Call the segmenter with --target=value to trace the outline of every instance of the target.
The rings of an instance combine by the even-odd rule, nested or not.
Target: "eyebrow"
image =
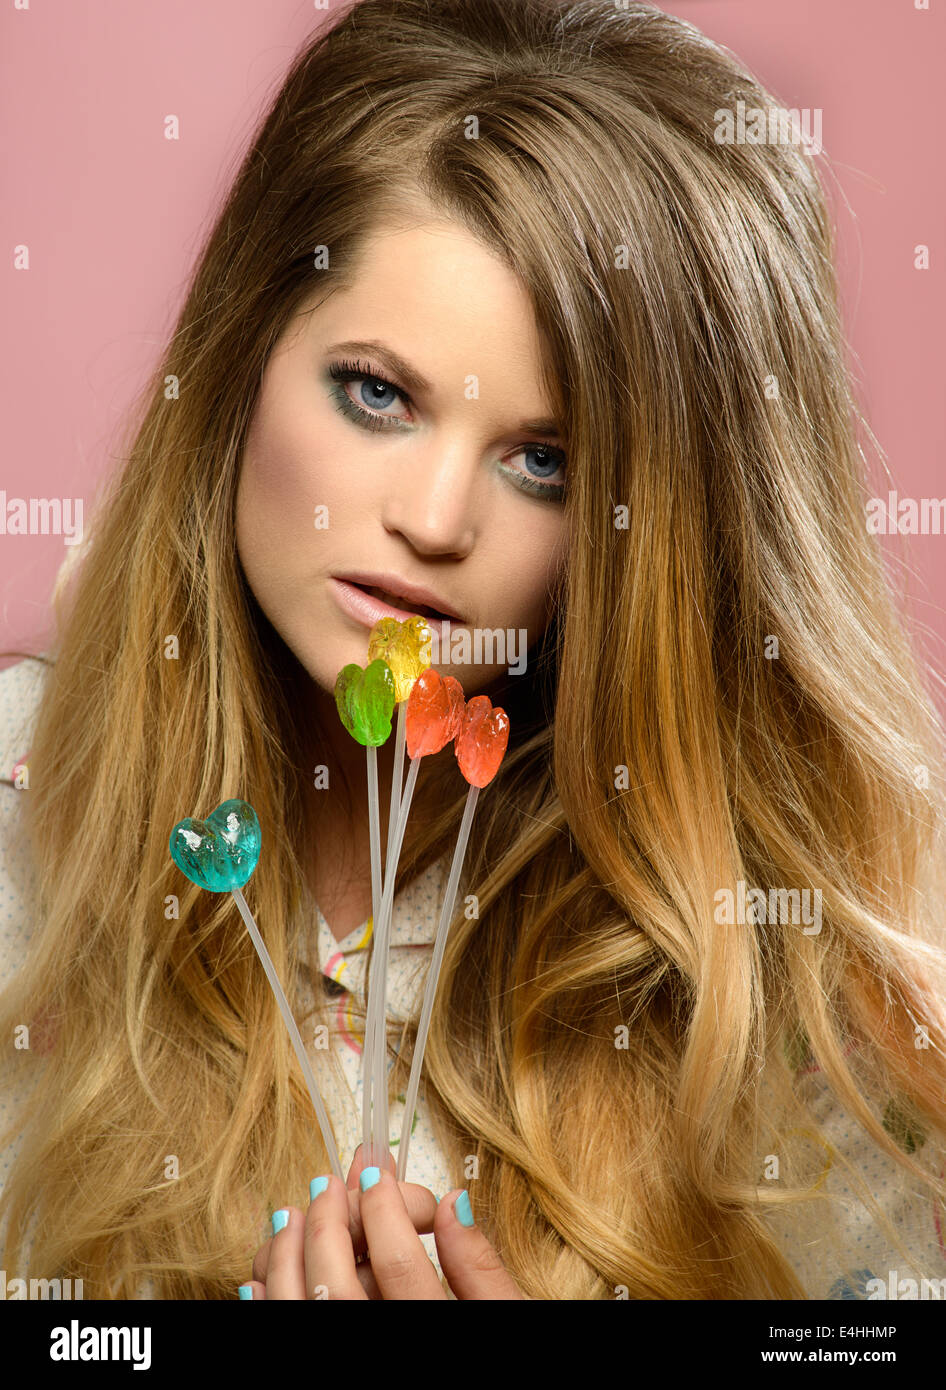
[[[326,353],[346,353],[371,355],[377,358],[413,392],[430,394],[434,391],[431,383],[392,349],[379,340],[346,340],[326,346]],[[518,431],[555,438],[561,438],[557,422],[551,418],[519,422]]]

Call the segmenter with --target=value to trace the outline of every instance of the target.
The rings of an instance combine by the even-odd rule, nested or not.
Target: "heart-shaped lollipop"
[[[267,948],[241,890],[256,869],[261,849],[261,832],[258,817],[250,804],[237,798],[222,802],[204,821],[188,818],[175,825],[170,837],[169,847],[173,861],[191,882],[212,892],[232,892],[281,1013],[298,1060],[316,1113],[333,1172],[344,1181],[331,1123],[292,1011]]]
[[[460,770],[469,786],[440,914],[415,1040],[398,1153],[397,1180],[405,1181],[407,1158],[424,1054],[438,980],[456,899],[474,813],[481,790],[495,777],[508,745],[510,723],[505,711],[492,705],[487,696],[474,696],[464,707],[459,728],[454,741],[454,749]],[[381,1066],[385,1059],[376,1042],[376,1086],[381,1094],[386,1075]],[[422,708],[427,693],[420,678],[414,688]],[[437,686],[431,682],[431,699],[436,700]],[[410,720],[413,691],[407,707]],[[443,698],[449,703],[449,690]],[[412,770],[419,764],[412,760]],[[388,1130],[381,1129],[385,1138]]]
[[[430,654],[433,634],[426,620],[418,615],[400,622],[393,618],[381,618],[373,627],[369,635],[368,660],[383,659],[389,667],[394,678],[397,704],[407,699],[414,682],[431,664]]]
[[[243,886],[255,871],[261,851],[261,828],[254,809],[245,801],[235,797],[222,803],[204,820],[186,818],[174,826],[170,838],[170,852],[174,862],[190,881],[211,892],[227,892]]]
[[[510,723],[505,711],[498,707],[493,707],[488,697],[480,694],[466,703],[460,729],[455,738],[455,752],[461,773],[471,786],[483,788],[493,779],[504,756],[508,742]]]
[[[339,672],[335,687],[335,700],[341,722],[354,739],[364,746],[377,746],[384,743],[391,734],[391,719],[396,701],[395,679],[385,660],[375,659],[364,669],[354,663],[348,664]]]
[[[413,685],[406,705],[406,746],[410,758],[437,753],[456,737],[461,725],[464,702],[463,688],[453,677],[441,677],[437,671],[431,668],[421,673]]]

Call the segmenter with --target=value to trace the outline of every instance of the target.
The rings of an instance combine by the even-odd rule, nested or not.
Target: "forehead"
[[[442,220],[409,225],[381,226],[365,237],[342,281],[327,294],[317,284],[296,315],[301,331],[323,351],[332,342],[383,342],[409,369],[401,373],[403,385],[420,393],[436,390],[438,384],[458,384],[471,396],[487,387],[493,396],[513,395],[521,409],[537,417],[552,415],[543,384],[544,349],[526,287],[500,258],[461,224]]]

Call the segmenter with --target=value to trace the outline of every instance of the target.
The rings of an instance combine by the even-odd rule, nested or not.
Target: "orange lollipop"
[[[399,710],[399,742],[402,715],[406,745],[411,761],[403,794],[399,796],[400,770],[395,763],[387,866],[376,934],[375,960],[377,964],[369,979],[369,1007],[364,1058],[363,1120],[366,1150],[386,1157],[388,1134],[385,1037],[380,1020],[386,1007],[388,960],[394,887],[398,861],[421,757],[440,751],[454,738],[460,726],[464,702],[463,689],[458,681],[427,668],[413,679],[408,695]]]
[[[441,677],[434,668],[428,668],[415,680],[407,701],[406,714],[406,743],[408,755],[411,759],[441,751],[459,733],[464,707],[464,696],[461,684],[451,676]]]
[[[455,740],[455,752],[461,773],[471,786],[483,788],[494,778],[507,748],[510,724],[506,712],[499,707],[493,707],[487,696],[479,695],[468,701],[464,710],[461,726]]]
[[[470,783],[438,923],[414,1047],[397,1160],[397,1180],[406,1181],[408,1153],[428,1031],[439,977],[474,813],[480,791],[494,778],[507,748],[511,722],[503,709],[493,706],[487,696],[475,696],[462,707],[462,717],[453,743],[461,774]],[[450,677],[445,677],[439,686],[432,681],[421,693],[418,704],[419,730],[415,736],[419,741],[425,733],[435,733],[433,752],[443,747],[449,737],[448,729],[452,716]],[[423,713],[430,706],[429,724],[424,724]],[[426,673],[415,683],[415,692],[426,678]],[[412,772],[419,763],[412,761]]]

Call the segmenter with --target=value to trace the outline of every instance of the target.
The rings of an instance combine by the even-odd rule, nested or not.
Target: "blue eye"
[[[374,413],[374,409],[381,409],[393,403],[391,398],[400,397],[406,401],[405,395],[382,378],[373,374],[359,363],[341,362],[330,365],[328,375],[339,385],[331,391],[339,411],[358,424],[372,431],[377,431],[404,423],[396,416],[380,416]],[[350,383],[361,381],[360,393],[365,405],[370,405],[373,409],[364,409],[355,402],[344,388],[344,383]]]
[[[359,426],[373,432],[409,427],[409,423],[396,415],[375,413],[391,405],[396,397],[410,405],[408,395],[369,368],[366,364],[358,361],[342,361],[329,364],[328,375],[337,385],[330,391],[340,412]],[[565,454],[547,444],[526,443],[515,452],[532,457],[534,461],[526,473],[502,461],[498,466],[517,488],[541,500],[559,502],[564,498],[565,482],[551,483],[539,481],[565,471]],[[359,393],[367,408],[359,406],[344,388],[345,383],[362,382]]]
[[[387,405],[391,404],[397,393],[394,388],[379,379],[373,378],[364,382],[361,388],[361,393],[363,400],[367,394],[366,404],[370,407],[383,408]],[[390,400],[381,399],[386,396],[391,396]]]
[[[547,445],[529,444],[516,451],[536,460],[531,466],[528,474],[523,473],[505,463],[500,465],[504,473],[512,478],[521,489],[545,500],[559,501],[564,497],[565,483],[549,483],[538,481],[565,472],[565,456],[563,452]]]

